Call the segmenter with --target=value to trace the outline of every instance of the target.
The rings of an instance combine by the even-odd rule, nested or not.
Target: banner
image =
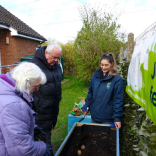
[[[126,91],[131,98],[138,104],[145,109],[147,115],[154,123],[156,126],[156,31],[154,34],[141,41],[138,45],[135,45],[134,52],[133,52],[128,71],[127,82]]]

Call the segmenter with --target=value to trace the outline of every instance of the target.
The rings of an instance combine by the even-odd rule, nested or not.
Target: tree
[[[107,52],[111,52],[115,54],[117,59],[119,52],[120,47],[124,44],[121,40],[124,36],[125,35],[118,32],[120,26],[117,22],[117,18],[114,19],[113,15],[102,11],[103,10],[97,10],[84,5],[84,6],[80,7],[79,11],[83,22],[83,26],[78,34],[74,44],[74,49],[77,67],[77,76],[82,79],[89,81],[90,81],[91,76],[99,66],[101,56]]]

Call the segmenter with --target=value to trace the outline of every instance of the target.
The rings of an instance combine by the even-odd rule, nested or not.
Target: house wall
[[[4,39],[7,34],[6,33],[8,32],[4,31],[6,30],[0,29],[0,52],[2,53],[2,52],[4,48]],[[1,66],[4,59],[4,57],[2,57],[2,54],[0,56],[1,62],[0,66]],[[0,73],[1,75],[2,68],[0,68]]]
[[[23,57],[27,55],[34,54],[36,50],[37,43],[39,43],[38,41],[30,40],[25,38],[12,36],[10,35],[10,31],[6,29],[0,29],[0,41],[1,59],[1,66],[15,64],[15,61],[20,62],[21,62],[21,57]],[[11,68],[2,68],[2,73],[6,73]],[[6,37],[9,37],[9,44],[6,44]]]

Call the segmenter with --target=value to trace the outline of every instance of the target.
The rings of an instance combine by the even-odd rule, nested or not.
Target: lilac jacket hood
[[[46,145],[44,142],[40,141],[34,141],[34,137],[35,117],[34,119],[35,112],[31,109],[30,105],[17,95],[16,95],[15,91],[17,91],[17,89],[10,84],[4,80],[0,78],[0,156],[43,156],[46,150]],[[7,78],[13,82],[15,85],[15,81],[11,78],[9,74],[6,74]]]

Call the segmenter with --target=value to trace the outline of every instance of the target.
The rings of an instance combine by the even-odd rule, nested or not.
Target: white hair
[[[61,52],[62,52],[62,48],[60,47],[61,46],[56,43],[52,43],[48,45],[45,51],[46,52],[47,50],[48,54],[52,53],[54,48],[55,48]]]
[[[14,80],[15,78],[16,84],[16,88],[23,92],[25,92],[29,94],[30,92],[30,86],[36,81],[40,78],[41,79],[40,83],[41,85],[45,84],[47,80],[46,81],[46,77],[45,75],[38,66],[33,63],[27,62],[22,62],[18,64],[19,65],[15,67],[10,73],[11,76]]]

